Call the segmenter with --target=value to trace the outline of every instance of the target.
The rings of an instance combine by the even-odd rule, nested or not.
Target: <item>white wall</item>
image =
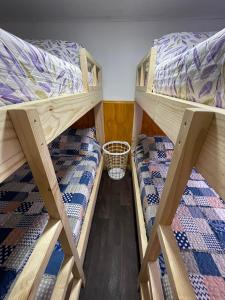
[[[45,22],[25,23],[8,23],[0,24],[1,27],[11,32],[24,38],[44,38],[73,40],[78,41],[84,44],[96,59],[103,66],[103,87],[104,99],[111,100],[134,100],[135,73],[136,65],[147,52],[152,44],[153,39],[167,33],[177,31],[208,31],[219,30],[223,28],[225,19],[205,20],[175,19],[177,20],[158,21],[110,21],[98,20],[49,23]]]

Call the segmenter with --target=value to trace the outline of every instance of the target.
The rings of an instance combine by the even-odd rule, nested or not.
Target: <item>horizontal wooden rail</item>
[[[36,245],[29,259],[22,272],[18,278],[8,298],[14,300],[21,299],[33,299],[39,285],[42,276],[44,272],[57,240],[60,234],[63,227],[61,221],[53,220],[55,219],[50,219],[43,233],[38,240]]]
[[[143,213],[142,205],[141,202],[140,191],[139,186],[134,158],[132,156],[131,158],[132,175],[133,181],[134,195],[135,201],[135,205],[136,217],[138,233],[139,247],[140,261],[142,262],[147,246],[148,243],[147,238],[145,224]]]
[[[68,286],[70,281],[71,273],[74,263],[75,262],[73,257],[65,257],[63,263],[63,264],[57,276],[57,279],[54,287],[53,292],[51,296],[51,300],[56,300],[54,299],[61,300],[65,299],[65,298]]]
[[[193,289],[189,280],[188,275],[186,271],[185,266],[181,257],[179,249],[172,230],[170,226],[159,226],[158,233],[161,247],[165,261],[169,277],[170,282],[173,289],[175,298],[178,299],[182,299],[187,300],[196,299]]]
[[[83,264],[85,256],[88,240],[92,222],[94,212],[96,203],[97,196],[101,178],[103,167],[104,161],[103,163],[103,158],[102,156],[96,173],[96,174],[94,183],[87,208],[82,226],[81,234],[79,240],[77,248],[81,263],[82,264]]]

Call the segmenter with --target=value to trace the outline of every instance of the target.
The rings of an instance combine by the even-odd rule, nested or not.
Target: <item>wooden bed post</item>
[[[143,114],[143,110],[135,101],[134,106],[134,113],[133,122],[132,139],[132,149],[134,149],[137,143],[137,140],[138,136],[141,132],[142,124]]]
[[[80,63],[82,75],[83,86],[84,92],[88,92],[89,91],[88,76],[88,65],[87,56],[87,52],[85,48],[80,48]]]
[[[60,236],[60,240],[66,259],[74,258],[72,260],[73,263],[72,270],[74,279],[81,279],[84,286],[85,282],[85,278],[80,259],[74,241],[71,229],[65,209],[55,172],[45,138],[41,123],[37,111],[33,109],[16,109],[8,111],[13,124],[25,156],[31,169],[33,175],[38,188],[49,214],[51,220],[55,220],[62,223],[62,230]],[[46,257],[45,266],[43,266],[38,275],[38,279],[30,288],[29,294],[33,295],[36,291],[42,275],[48,262],[47,255]],[[23,278],[23,272],[20,277],[24,286],[29,278]],[[26,265],[24,269],[26,271]]]
[[[105,139],[104,124],[104,116],[103,101],[94,107],[94,110],[95,123],[96,131],[96,137],[101,146],[105,143]]]
[[[147,83],[146,92],[152,92],[153,90],[154,76],[156,64],[156,55],[157,53],[155,48],[154,47],[152,47],[149,55],[148,66],[149,64],[148,68]]]
[[[149,281],[147,269],[148,262],[155,262],[160,254],[160,248],[162,249],[165,259],[168,271],[175,294],[179,299],[194,299],[194,294],[187,276],[184,265],[180,256],[178,247],[175,240],[171,227],[172,222],[187,182],[190,176],[192,169],[196,162],[201,149],[207,135],[208,130],[213,118],[214,114],[213,112],[201,109],[186,109],[180,129],[173,155],[160,201],[156,217],[142,264],[139,276],[139,282],[141,283]]]

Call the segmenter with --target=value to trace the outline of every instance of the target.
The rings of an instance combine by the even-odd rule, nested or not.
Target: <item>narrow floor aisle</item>
[[[86,287],[81,291],[80,300],[111,300],[109,299],[118,300],[134,300],[139,299],[139,294],[137,290],[138,264],[138,246],[136,233],[134,205],[132,187],[132,182],[131,173],[127,172],[126,177],[119,181],[115,181],[109,178],[107,172],[103,172],[92,226],[84,265],[84,269],[86,276]]]

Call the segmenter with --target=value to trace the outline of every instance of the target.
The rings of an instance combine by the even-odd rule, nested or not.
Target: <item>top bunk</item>
[[[204,117],[200,117],[201,113],[210,113],[212,116],[209,127],[201,130],[196,140],[199,145],[204,136],[206,136],[199,155],[196,159],[195,165],[201,174],[220,195],[223,199],[225,196],[224,184],[225,176],[225,138],[225,113],[224,76],[225,40],[225,29],[217,33],[209,33],[197,34],[191,33],[171,34],[154,42],[154,46],[148,54],[142,59],[137,68],[136,96],[135,98],[138,105],[135,116],[136,125],[139,121],[143,109],[168,137],[175,143],[181,145],[186,137],[186,130],[189,130],[193,121],[197,119],[195,128],[192,128],[194,137],[199,128],[203,127]],[[133,135],[135,144],[135,138],[138,133],[134,130]],[[184,45],[183,48],[178,46],[180,45]],[[163,89],[167,84],[168,88]]]
[[[38,122],[42,126],[45,139],[48,144],[90,110],[102,102],[101,67],[89,53],[87,50],[77,43],[57,40],[56,41],[46,40],[29,40],[25,41],[1,29],[0,30],[0,66],[1,70],[0,75],[0,134],[1,138],[0,165],[0,182],[5,179],[22,165],[25,161],[25,157],[18,139],[12,122],[10,116],[10,111],[35,111],[36,118],[33,122]]]

